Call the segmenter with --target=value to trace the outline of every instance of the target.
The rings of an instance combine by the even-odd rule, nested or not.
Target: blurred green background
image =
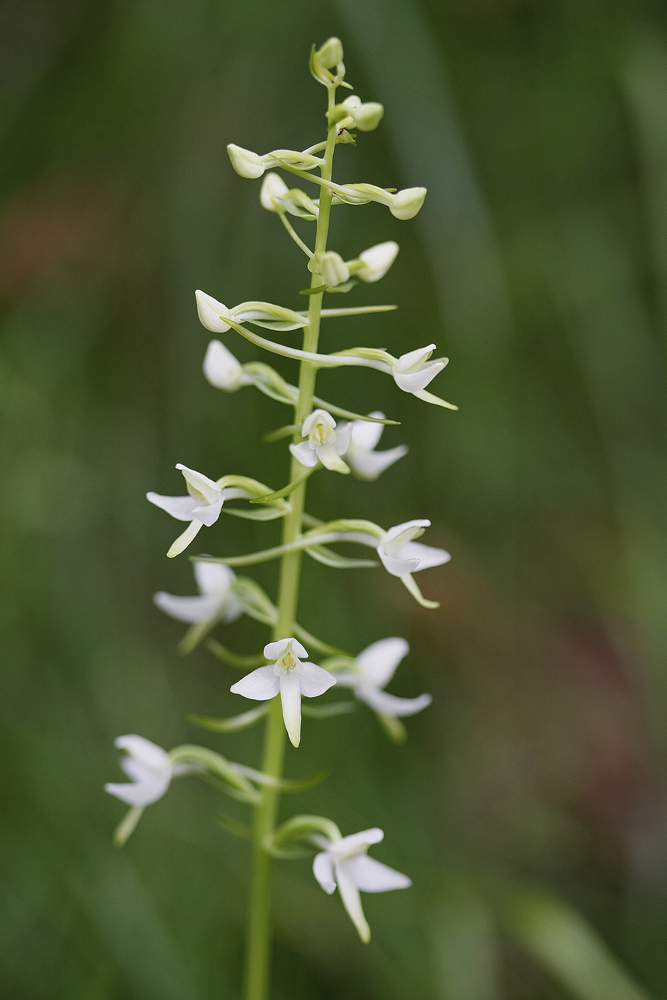
[[[188,559],[165,560],[175,523],[144,501],[144,492],[180,493],[179,461],[214,476],[236,471],[282,486],[287,468],[284,445],[261,445],[260,434],[288,420],[287,411],[249,390],[227,397],[203,382],[201,364],[208,338],[197,320],[192,292],[199,286],[228,304],[259,297],[303,309],[304,259],[258,202],[259,185],[236,177],[224,152],[230,140],[253,150],[306,147],[323,136],[324,93],[306,70],[310,44],[340,34],[354,91],[387,107],[381,129],[336,152],[337,179],[430,188],[426,206],[415,222],[400,223],[379,206],[335,209],[331,245],[348,258],[381,239],[398,239],[402,253],[383,284],[356,289],[344,303],[397,302],[397,314],[327,324],[322,344],[328,351],[367,342],[399,353],[434,340],[452,361],[433,389],[461,406],[457,415],[420,404],[374,372],[323,373],[321,395],[358,410],[381,408],[404,423],[384,433],[386,446],[408,441],[411,453],[373,486],[322,474],[308,488],[311,513],[371,517],[386,526],[415,517],[433,518],[429,541],[452,550],[452,564],[419,577],[426,595],[441,600],[440,612],[423,611],[387,573],[343,573],[306,563],[301,619],[313,632],[356,649],[398,632],[413,648],[391,689],[398,694],[434,693],[433,707],[408,722],[409,742],[390,745],[370,712],[305,725],[302,748],[287,755],[291,776],[333,766],[329,781],[284,803],[283,813],[321,810],[348,832],[380,824],[387,839],[374,855],[414,877],[412,891],[365,898],[374,941],[364,949],[339,904],[316,886],[307,862],[280,865],[276,876],[275,998],[382,1000],[642,1000],[667,996],[665,393],[667,318],[667,9],[661,0],[340,0],[247,3],[204,0],[6,0],[0,11],[0,319],[0,578],[3,643],[0,994],[7,1000],[203,1000],[239,997],[248,850],[215,825],[215,791],[184,781],[148,811],[123,852],[110,845],[123,806],[102,792],[103,781],[120,780],[113,737],[136,731],[166,747],[196,739],[248,763],[258,763],[261,730],[210,737],[185,722],[186,712],[227,715],[241,707],[227,689],[236,676],[201,649],[185,660],[174,649],[183,629],[152,607],[152,592],[195,593]],[[277,527],[222,518],[206,535],[205,549],[228,554],[273,544]],[[265,642],[266,629],[243,619],[223,632],[225,644],[248,654]],[[244,361],[259,355],[230,332],[227,344]],[[254,574],[274,594],[276,563]]]

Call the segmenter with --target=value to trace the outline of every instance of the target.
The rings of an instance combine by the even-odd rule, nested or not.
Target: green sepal
[[[356,286],[357,282],[356,280],[349,280],[349,281],[333,287],[326,286],[326,291],[329,293],[346,293],[353,289]]]
[[[424,598],[418,585],[411,574],[406,574],[400,577],[401,581],[408,591],[421,606],[427,609],[436,609],[440,607],[439,602]]]
[[[193,724],[213,732],[228,733],[241,731],[253,725],[269,712],[269,704],[263,704],[258,707],[232,717],[220,718],[196,715],[188,715],[187,720]]]
[[[407,738],[407,731],[405,725],[397,718],[393,716],[388,716],[384,714],[375,712],[376,715],[382,727],[389,738],[395,743],[399,744],[404,742]]]

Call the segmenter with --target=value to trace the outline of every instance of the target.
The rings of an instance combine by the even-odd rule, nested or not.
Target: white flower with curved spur
[[[336,671],[336,679],[338,684],[352,689],[356,697],[381,715],[393,717],[403,717],[413,715],[427,707],[432,701],[431,695],[423,694],[414,698],[403,698],[392,695],[383,690],[392,678],[400,662],[409,652],[409,645],[403,638],[391,637],[373,643],[356,657],[352,669]]]
[[[127,755],[120,760],[120,766],[130,779],[132,783],[106,783],[104,787],[107,792],[131,806],[143,807],[156,801],[165,794],[174,775],[184,773],[189,769],[185,764],[173,764],[168,753],[160,747],[143,737],[134,734],[121,736],[114,741],[114,745],[120,749],[125,750]]]
[[[285,725],[290,741],[295,747],[299,747],[301,724],[301,695],[311,698],[321,695],[336,683],[336,678],[326,670],[314,664],[300,659],[308,656],[307,651],[295,638],[291,637],[268,643],[264,648],[264,655],[272,664],[258,668],[230,687],[231,692],[252,700],[269,700],[280,694]]]
[[[447,365],[447,359],[441,359],[429,360],[436,346],[434,343],[424,348],[417,349],[400,356],[393,366],[392,374],[398,387],[404,391],[416,394],[424,389]]]
[[[348,280],[350,276],[350,272],[348,266],[337,252],[333,251],[328,251],[324,253],[320,262],[320,274],[325,285],[330,288],[334,288]]]
[[[387,272],[392,265],[399,251],[399,245],[394,241],[387,241],[380,244],[375,245],[363,251],[359,256],[357,265],[353,268],[353,273],[364,282],[371,283],[380,280]]]
[[[397,461],[407,453],[408,449],[407,445],[400,445],[388,450],[378,452],[374,450],[380,439],[384,429],[383,424],[369,421],[356,420],[351,423],[351,433],[350,442],[345,455],[347,462],[355,475],[362,479],[371,481],[377,479],[382,472]],[[384,412],[374,411],[368,416],[384,419]]]
[[[228,392],[234,392],[244,386],[252,385],[252,379],[245,372],[243,367],[225,345],[217,340],[212,340],[208,346],[203,364],[203,372],[208,382],[215,387]]]
[[[282,211],[281,200],[289,191],[288,187],[280,175],[273,171],[265,175],[260,192],[260,204],[266,209],[272,212]]]
[[[350,469],[346,463],[342,461],[341,456],[346,453],[350,443],[352,430],[351,424],[346,423],[337,428],[336,421],[326,410],[316,409],[307,417],[302,426],[302,435],[309,440],[288,446],[290,451],[302,466],[314,468],[319,460],[325,468],[345,474],[349,473]]]
[[[155,593],[153,600],[157,607],[165,613],[176,620],[193,624],[213,621],[232,622],[242,615],[244,608],[235,595],[233,587],[237,577],[232,569],[222,564],[194,562],[194,575],[201,594],[194,596],[178,596],[163,592]]]
[[[405,575],[447,563],[451,558],[450,554],[444,550],[414,541],[423,534],[425,528],[431,526],[431,521],[427,519],[416,519],[395,526],[386,531],[384,537],[377,546],[378,555],[388,572],[395,576],[403,578]]]
[[[190,522],[185,531],[177,538],[168,551],[167,556],[171,558],[184,551],[204,525],[210,526],[216,522],[220,514],[224,499],[224,493],[213,480],[179,463],[175,466],[183,473],[188,491],[188,496],[165,496],[150,492],[145,495],[149,501],[164,510],[176,519]]]
[[[338,888],[344,906],[363,942],[368,943],[371,933],[361,905],[360,891],[375,893],[410,887],[412,883],[409,877],[367,856],[368,847],[383,841],[384,833],[380,828],[372,828],[334,841],[317,834],[312,836],[313,841],[324,850],[316,855],[313,862],[313,874],[326,893],[331,894]]]

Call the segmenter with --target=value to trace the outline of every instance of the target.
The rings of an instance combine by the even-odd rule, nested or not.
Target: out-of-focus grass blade
[[[437,909],[432,926],[433,956],[435,976],[435,997],[439,1000],[500,1000],[499,967],[495,929],[487,907],[469,885],[461,883],[449,885],[445,896]]]

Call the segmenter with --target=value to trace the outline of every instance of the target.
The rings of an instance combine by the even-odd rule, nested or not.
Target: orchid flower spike
[[[351,425],[351,433],[350,442],[345,454],[348,464],[355,475],[362,479],[370,481],[377,479],[382,472],[397,461],[407,453],[408,449],[407,445],[400,445],[388,450],[378,452],[374,450],[380,439],[384,429],[384,425],[380,423],[360,420],[354,420]],[[374,411],[368,416],[384,420],[385,414],[379,411]]]
[[[175,467],[182,472],[185,479],[189,496],[165,496],[150,492],[146,494],[148,500],[165,511],[178,520],[190,522],[185,531],[177,538],[168,551],[167,556],[171,558],[184,551],[204,525],[210,526],[216,522],[220,514],[224,499],[224,494],[217,484],[206,476],[178,463]]]
[[[154,595],[154,602],[159,609],[176,620],[191,623],[209,622],[214,621],[231,622],[240,617],[244,609],[235,595],[234,588],[236,576],[232,569],[222,564],[194,562],[194,575],[201,594],[194,596],[178,596],[163,592],[159,592]]]
[[[244,386],[252,384],[252,379],[247,375],[242,366],[224,344],[217,340],[212,340],[208,346],[203,364],[203,372],[208,382],[215,387],[228,392],[234,392]]]
[[[410,887],[412,883],[409,877],[367,856],[368,847],[383,841],[384,833],[380,828],[373,828],[332,841],[318,834],[313,835],[313,841],[324,850],[315,856],[313,864],[313,874],[326,893],[331,894],[338,888],[344,906],[363,942],[368,943],[371,933],[361,905],[360,892],[381,892]]]
[[[291,452],[301,465],[313,468],[319,460],[325,468],[345,474],[349,473],[350,469],[340,457],[347,452],[351,439],[352,427],[351,423],[346,423],[337,428],[336,421],[326,410],[316,409],[305,420],[302,427],[302,435],[309,440],[288,446]]]
[[[338,684],[352,689],[357,698],[381,715],[393,717],[409,716],[421,711],[432,702],[431,694],[423,694],[415,698],[401,698],[388,693],[383,690],[392,678],[400,662],[409,652],[409,646],[405,639],[393,637],[374,642],[356,657],[352,669],[336,671],[336,679]]]
[[[365,282],[369,283],[378,281],[384,276],[392,265],[399,251],[399,245],[394,241],[387,241],[368,248],[359,255],[358,261],[349,262],[351,273]]]
[[[392,374],[397,386],[404,391],[416,394],[427,386],[447,365],[447,359],[441,359],[429,360],[436,346],[434,343],[424,348],[417,349],[401,356],[393,366]]]
[[[152,742],[138,735],[126,735],[118,737],[113,744],[120,749],[125,750],[127,755],[120,760],[120,766],[130,779],[132,783],[106,783],[104,787],[107,792],[131,806],[143,807],[156,801],[166,793],[173,776],[185,773],[191,768],[182,763],[173,764],[167,752]]]
[[[311,698],[321,695],[337,682],[335,677],[325,669],[302,659],[308,656],[306,649],[293,636],[268,643],[264,648],[265,659],[275,661],[269,665],[258,668],[230,687],[231,692],[253,700],[269,700],[280,694],[285,725],[290,741],[295,747],[299,747],[301,724],[301,695]]]

